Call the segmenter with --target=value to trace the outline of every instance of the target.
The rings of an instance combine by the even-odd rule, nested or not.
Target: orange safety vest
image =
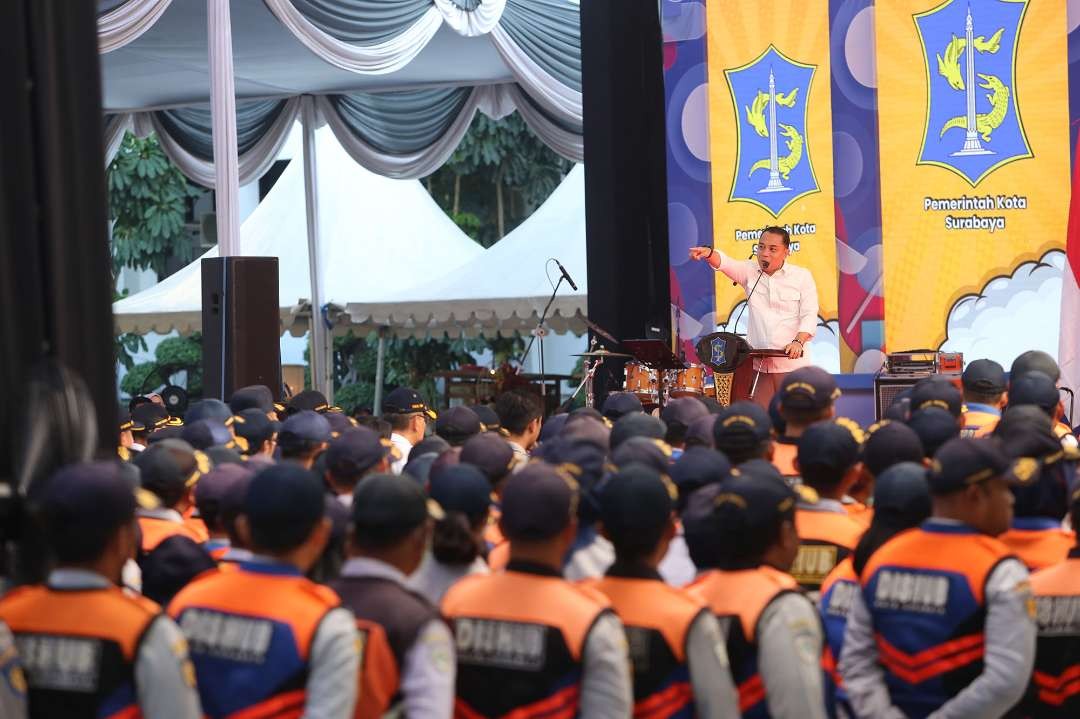
[[[961,418],[961,436],[981,438],[991,435],[1001,419],[1000,411],[990,411],[970,409]]]
[[[584,649],[588,633],[600,616],[611,610],[608,601],[601,593],[568,583],[552,570],[512,562],[505,573],[467,576],[449,589],[442,602],[443,614],[453,623],[457,650],[457,692],[454,715],[459,719],[479,719],[510,716],[516,719],[569,719],[579,715]]]
[[[329,611],[341,604],[336,593],[305,578],[294,567],[244,561],[236,571],[210,572],[184,588],[167,608],[187,637],[205,715],[212,718],[237,716],[282,719],[302,716],[305,703],[311,645],[319,624]]]
[[[138,719],[142,717],[135,681],[135,664],[140,643],[150,625],[162,612],[157,604],[114,587],[79,590],[57,590],[39,585],[16,588],[0,601],[0,620],[6,623],[14,634],[28,685],[28,701],[31,717]]]
[[[1042,569],[1061,563],[1076,544],[1076,537],[1074,532],[1063,528],[1060,522],[1048,518],[1034,517],[1018,517],[1013,520],[1012,527],[998,538],[1032,571]]]
[[[144,553],[151,552],[166,539],[177,535],[186,537],[197,544],[202,544],[198,534],[185,523],[155,517],[139,516],[138,523],[142,535],[141,548]]]
[[[837,565],[853,551],[866,527],[846,513],[797,507],[794,523],[801,543],[790,573],[806,591],[819,591],[825,578]]]
[[[837,704],[847,705],[847,699],[838,667],[849,612],[853,597],[859,590],[859,581],[853,566],[853,558],[849,556],[839,563],[825,579],[821,586],[819,608],[823,623],[825,643],[822,660],[825,677],[826,706],[833,707]],[[830,710],[830,715],[836,713]]]
[[[852,518],[856,520],[866,528],[872,523],[874,512],[873,508],[863,503],[856,501],[843,504],[845,512]]]
[[[797,583],[791,575],[771,567],[763,565],[753,569],[728,571],[722,570],[710,570],[701,575],[688,588],[691,595],[703,601],[722,623],[729,623],[727,647],[733,677],[738,690],[740,712],[745,719],[769,717],[766,700],[766,687],[759,672],[757,660],[757,624],[763,612],[773,600],[787,593],[800,591]]]
[[[929,520],[919,528],[908,530],[894,537],[874,553],[859,578],[864,601],[871,613],[879,657],[893,704],[909,716],[924,716],[935,711],[981,673],[984,654],[985,585],[994,568],[1011,554],[1005,545],[966,526]]]
[[[795,462],[798,453],[797,440],[791,439],[787,439],[783,437],[774,442],[774,450],[772,462],[782,475],[786,477],[796,477],[800,476],[800,472],[795,468]]]
[[[510,558],[510,544],[509,540],[505,540],[493,547],[489,553],[487,560],[489,567],[492,572],[500,571],[506,568]]]
[[[1053,432],[1056,437],[1060,439],[1064,437],[1072,434],[1072,428],[1059,421],[1054,423]]]
[[[1030,686],[1022,707],[1023,715],[1053,719],[1080,716],[1080,551],[1073,549],[1066,560],[1052,567],[1034,573],[1030,579],[1035,597],[1038,635],[1035,665]]]
[[[694,701],[687,658],[687,641],[691,625],[707,608],[700,599],[693,598],[684,591],[668,586],[659,578],[635,578],[609,575],[599,579],[585,580],[582,584],[598,590],[610,600],[615,611],[622,619],[628,640],[633,671],[634,696],[635,704],[633,715],[635,719],[662,719],[673,717],[694,717]]]
[[[184,521],[184,525],[189,529],[196,538],[197,543],[202,544],[209,540],[209,532],[204,521],[200,517],[196,516],[196,506],[190,506],[182,515]]]

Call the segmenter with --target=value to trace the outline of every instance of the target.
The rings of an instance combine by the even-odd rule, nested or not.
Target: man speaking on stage
[[[819,307],[816,286],[809,270],[786,262],[790,252],[790,236],[788,231],[780,227],[772,226],[764,229],[758,241],[756,259],[740,260],[734,259],[711,247],[693,247],[688,254],[692,260],[704,260],[714,269],[722,272],[743,288],[748,298],[748,327],[747,340],[753,349],[783,349],[788,357],[754,359],[754,370],[759,374],[752,400],[766,409],[773,395],[778,392],[786,375],[796,369],[810,364],[806,344],[813,337],[817,324]]]

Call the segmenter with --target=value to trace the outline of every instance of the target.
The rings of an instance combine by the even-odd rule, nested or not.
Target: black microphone
[[[759,269],[759,275],[747,297],[746,301],[744,305],[737,316],[735,321],[732,325],[732,331],[734,334],[737,330],[738,322],[746,308],[748,307],[750,300],[764,273],[764,269]]]
[[[749,260],[753,260],[755,258],[756,254],[753,247],[752,247],[751,251],[747,259]],[[737,286],[738,282],[737,281],[733,281],[731,286]]]
[[[573,290],[577,291],[578,287],[569,274],[563,265],[556,259],[552,258],[556,263],[564,279],[569,283]]]

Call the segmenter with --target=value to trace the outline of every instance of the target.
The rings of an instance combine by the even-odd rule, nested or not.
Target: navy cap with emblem
[[[147,446],[152,445],[167,439],[181,439],[183,431],[183,426],[172,426],[166,425],[152,431],[147,437]]]
[[[441,413],[436,421],[435,432],[453,446],[459,446],[471,437],[479,434],[482,429],[480,419],[474,411],[464,406],[456,406],[445,410]]]
[[[954,417],[960,417],[963,411],[963,398],[959,389],[951,381],[939,376],[930,376],[919,380],[912,388],[910,410],[912,414],[926,408],[934,407],[942,409],[948,412]]]
[[[296,464],[283,463],[264,468],[251,479],[244,500],[243,511],[254,532],[273,533],[289,528],[310,528],[325,515],[324,494],[323,486],[314,473]]]
[[[873,504],[875,515],[891,514],[901,516],[908,516],[920,512],[928,517],[931,511],[931,502],[928,479],[928,469],[921,463],[905,461],[893,465],[884,470],[876,479],[873,494]]]
[[[542,461],[531,463],[508,479],[502,492],[500,526],[504,535],[511,540],[540,541],[552,538],[565,529],[576,515],[579,498],[577,482],[568,473]]]
[[[540,444],[551,440],[558,436],[565,425],[569,418],[569,414],[563,413],[551,416],[547,420],[543,422],[538,440]]]
[[[385,458],[398,458],[401,454],[390,441],[381,437],[378,433],[368,427],[355,427],[331,441],[325,455],[326,469],[338,478],[348,480],[361,476]]]
[[[474,466],[484,474],[491,486],[495,486],[509,476],[516,464],[516,457],[510,444],[498,434],[488,432],[477,435],[466,441],[462,447],[460,462]]]
[[[797,440],[799,468],[819,467],[846,471],[858,461],[861,446],[864,439],[862,428],[846,417],[812,423]]]
[[[893,465],[903,462],[919,463],[926,456],[919,435],[910,427],[902,422],[890,420],[884,420],[870,427],[861,452],[861,460],[869,473],[876,477]]]
[[[710,413],[693,421],[688,427],[686,435],[686,444],[687,448],[695,446],[702,446],[710,448],[714,448],[714,442],[713,433],[716,421],[718,415]]]
[[[220,400],[212,398],[207,398],[194,403],[187,411],[185,415],[185,423],[190,424],[205,419],[211,419],[219,422],[227,427],[232,425],[234,421],[234,415],[230,407]]]
[[[146,427],[140,422],[133,418],[130,413],[123,413],[120,418],[119,425],[119,431],[124,432],[124,431],[141,432],[146,430]]]
[[[255,473],[245,464],[226,463],[216,466],[200,478],[195,491],[195,502],[201,515],[214,514],[220,514],[225,497],[231,493],[237,492],[242,485],[245,489]]]
[[[322,413],[328,411],[330,407],[325,395],[317,390],[308,389],[302,391],[290,398],[286,406],[288,414],[306,410]]]
[[[991,438],[955,438],[947,442],[935,453],[928,476],[930,490],[936,494],[944,494],[961,490],[974,484],[996,478],[1005,479],[1013,483],[1017,480],[1010,471],[1011,462],[998,440]]]
[[[115,528],[134,518],[136,506],[134,491],[119,462],[103,461],[70,465],[57,471],[42,486],[37,502],[50,534],[59,533],[75,540],[82,535]]]
[[[373,474],[365,477],[358,483],[354,491],[352,506],[352,522],[357,536],[399,536],[420,526],[430,517],[438,519],[444,515],[436,502],[431,502],[421,486],[416,482],[404,480],[392,474]]]
[[[237,435],[243,437],[248,443],[250,453],[258,451],[264,442],[273,439],[274,435],[280,430],[281,424],[270,419],[265,412],[258,408],[251,408],[240,411],[236,416],[234,430]]]
[[[1060,401],[1059,392],[1053,379],[1041,371],[1032,370],[1012,380],[1009,390],[1008,403],[1010,407],[1014,406],[1035,405],[1052,416],[1055,412]]]
[[[1060,367],[1052,356],[1041,350],[1029,350],[1019,355],[1013,362],[1010,369],[1010,384],[1019,377],[1031,371],[1039,371],[1050,377],[1055,384],[1060,378]]]
[[[669,445],[661,439],[646,437],[633,437],[620,444],[612,453],[612,462],[616,467],[621,468],[631,464],[643,464],[666,476],[670,472],[672,459],[672,451]]]
[[[161,497],[176,496],[187,488],[195,485],[203,473],[210,470],[207,458],[186,442],[176,439],[167,439],[156,443],[137,455],[133,462],[140,471],[140,480],[143,487]]]
[[[740,401],[732,404],[719,414],[714,425],[714,447],[721,451],[744,451],[757,446],[772,436],[773,431],[771,421],[766,411],[754,403],[747,401]]]
[[[601,421],[587,415],[569,415],[565,421],[557,436],[558,439],[570,441],[582,441],[589,442],[606,450],[611,446],[611,440],[612,430]]]
[[[389,393],[382,401],[382,408],[385,413],[403,414],[423,413],[431,419],[437,419],[437,414],[427,406],[420,394],[411,388],[399,387]]]
[[[642,437],[658,439],[663,439],[667,433],[666,426],[661,419],[642,413],[632,413],[622,417],[615,422],[611,430],[610,441],[610,447],[613,452],[624,442],[635,437]]]
[[[968,364],[962,374],[962,386],[967,390],[990,394],[1004,392],[1007,386],[1004,369],[1001,365],[991,359],[977,359]]]
[[[692,492],[708,484],[719,483],[728,476],[732,468],[731,464],[723,454],[704,446],[688,448],[671,468],[670,475],[679,492],[679,505],[681,511]]]
[[[346,432],[357,427],[358,425],[355,420],[341,412],[327,412],[323,414],[331,428],[331,436],[335,438],[339,437]]]
[[[943,445],[949,440],[959,436],[960,430],[956,417],[947,410],[934,406],[929,406],[913,412],[907,424],[918,435],[927,456],[931,456]]]
[[[301,410],[289,416],[282,425],[278,437],[278,442],[283,447],[288,447],[298,443],[311,442],[315,443],[328,442],[331,438],[331,429],[329,423],[325,417],[311,410]]]
[[[204,450],[217,446],[228,446],[233,440],[233,436],[228,427],[216,420],[210,419],[203,419],[188,423],[182,428],[180,438],[192,445],[195,449]]]
[[[485,404],[468,405],[468,408],[474,412],[481,421],[483,431],[492,432],[498,432],[502,429],[500,418],[493,408]]]
[[[708,566],[709,562],[700,560],[702,555],[710,555],[717,547],[739,542],[745,532],[769,526],[783,519],[793,519],[798,494],[782,480],[778,472],[773,477],[760,472],[747,473],[739,466],[721,483],[708,485],[691,494],[682,518],[693,559],[700,566]]]
[[[631,463],[612,475],[599,492],[600,518],[605,529],[615,535],[632,535],[636,532],[647,531],[666,526],[670,522],[675,505],[676,488],[664,475],[643,464]]]
[[[635,394],[630,392],[621,391],[609,393],[602,406],[602,414],[613,422],[626,415],[643,411],[643,406],[640,400]]]
[[[229,408],[235,416],[249,409],[257,409],[265,414],[276,411],[272,390],[264,385],[250,385],[236,390],[229,400]]]
[[[605,474],[610,468],[605,450],[594,442],[566,437],[560,437],[555,441],[542,446],[533,455],[565,472],[576,481],[578,489],[578,517],[582,524],[593,524],[599,516],[599,506],[596,495],[596,491],[603,481]],[[590,424],[597,424],[593,419],[587,419]]]
[[[163,406],[152,402],[138,405],[132,411],[132,417],[135,422],[144,427],[146,431],[152,431],[168,424],[170,417],[169,413]]]
[[[783,381],[779,390],[781,407],[793,409],[818,410],[828,407],[840,396],[840,391],[833,376],[821,368],[814,366],[807,366],[791,371]]]
[[[682,397],[671,400],[663,409],[660,416],[661,420],[669,426],[676,424],[688,427],[696,420],[710,415],[707,408],[699,399],[692,397]]]
[[[438,503],[444,512],[461,512],[474,524],[486,516],[491,504],[491,484],[486,476],[477,468],[469,464],[462,463],[447,469],[430,479],[429,496]]]

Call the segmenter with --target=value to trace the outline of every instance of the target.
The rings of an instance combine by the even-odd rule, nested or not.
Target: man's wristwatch
[[[800,347],[804,347],[805,346],[803,342],[797,338],[795,338],[791,341],[800,345]]]

